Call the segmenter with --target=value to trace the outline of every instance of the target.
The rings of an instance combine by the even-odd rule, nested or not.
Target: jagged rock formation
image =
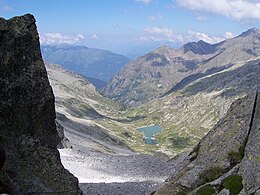
[[[56,122],[56,128],[58,133],[59,139],[60,137],[60,142],[58,143],[57,148],[61,149],[66,148],[72,148],[72,146],[69,141],[67,137],[65,136],[64,132],[64,128],[56,119],[55,124]]]
[[[199,143],[193,150],[192,152],[180,155],[175,158],[175,169],[171,177],[166,180],[165,182],[155,194],[161,194],[165,195],[170,194],[241,194],[258,194],[260,191],[260,144],[259,146],[260,140],[260,93],[257,93],[238,100],[234,102],[224,118],[221,119],[216,125]]]
[[[40,194],[44,193],[69,194],[81,194],[78,185],[78,180],[61,165],[59,154],[56,148],[59,140],[55,124],[54,96],[48,80],[46,71],[41,57],[39,39],[34,17],[29,14],[19,17],[15,17],[8,20],[0,18],[0,96],[0,142],[5,148],[7,152],[7,160],[2,177],[5,181],[11,181],[17,194]]]
[[[195,54],[199,54],[202,55],[214,53],[216,50],[216,49],[215,45],[212,45],[201,40],[196,43],[197,42],[190,42],[184,45],[183,48],[183,49],[185,53],[190,51],[191,52]]]
[[[207,75],[211,75],[229,68],[239,62],[248,60],[260,56],[260,30],[256,29],[251,29],[238,36],[213,45],[200,41],[196,43],[192,42],[186,44],[178,50],[166,47],[162,47],[132,61],[125,66],[107,85],[103,90],[103,94],[108,97],[113,98],[128,106],[136,106],[160,96],[166,94],[172,93],[181,87],[186,86],[192,82]]]

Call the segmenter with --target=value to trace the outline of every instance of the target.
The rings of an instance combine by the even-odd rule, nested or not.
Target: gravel
[[[159,183],[157,183],[150,181],[146,181],[148,182],[135,182],[115,183],[81,183],[80,186],[84,193],[84,195],[94,194],[105,195],[142,195],[149,194],[156,190],[159,186]]]
[[[101,194],[99,195],[134,194],[136,195],[141,194],[149,194],[157,189],[161,183],[167,179],[173,171],[173,163],[162,158],[156,157],[151,155],[135,153],[122,146],[115,145],[115,143],[107,142],[103,139],[99,139],[95,136],[91,136],[91,134],[87,134],[82,130],[82,126],[78,126],[59,121],[64,127],[64,133],[74,148],[59,149],[61,160],[63,165],[67,169],[79,179],[80,187],[85,194],[90,195],[94,195]],[[91,127],[85,126],[90,132]]]

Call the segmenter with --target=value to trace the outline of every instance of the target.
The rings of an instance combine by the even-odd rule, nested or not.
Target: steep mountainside
[[[101,89],[106,85],[106,82],[96,78],[91,77],[87,77],[86,79],[93,84],[96,88],[100,90]]]
[[[260,93],[256,93],[234,102],[224,118],[221,119],[216,125],[199,143],[190,153],[182,154],[173,159],[175,166],[173,174],[172,174],[155,194],[161,194],[165,195],[176,194],[260,194],[260,144],[259,146],[260,138],[260,122],[260,101],[259,97]]]
[[[82,75],[86,77],[90,77],[98,79],[106,82],[112,78],[123,66],[131,60],[123,55],[113,53],[109,51],[91,48],[86,47],[82,46],[57,46],[43,45],[41,47],[43,58],[47,63],[56,64],[60,64],[65,68],[74,72]]]
[[[169,94],[127,111],[123,116],[130,118],[136,118],[137,120],[133,121],[133,126],[138,127],[153,124],[159,124],[164,130],[155,136],[157,139],[161,148],[167,148],[174,152],[178,152],[188,147],[192,146],[201,139],[210,128],[212,128],[219,119],[224,116],[233,101],[251,92],[260,90],[260,58],[254,60],[236,64],[229,68],[209,76],[205,76]]]
[[[157,189],[160,184],[168,177],[170,176],[171,164],[167,162],[169,157],[160,153],[155,156],[137,153],[134,151],[149,153],[156,151],[157,146],[150,146],[143,143],[142,139],[143,135],[135,130],[131,123],[131,119],[121,117],[120,107],[115,103],[108,99],[101,96],[96,90],[92,84],[87,81],[83,77],[64,69],[57,65],[46,65],[49,78],[54,91],[56,102],[57,119],[60,125],[59,128],[63,128],[65,136],[68,138],[72,148],[60,149],[61,158],[63,165],[75,175],[80,181],[80,186],[84,193],[89,194],[130,194],[141,195],[149,193]]]
[[[140,152],[152,152],[160,150],[161,152],[177,153],[196,144],[219,119],[224,116],[233,101],[249,93],[260,89],[260,59],[255,58],[255,60],[238,63],[229,68],[214,74],[202,77],[186,86],[181,87],[177,90],[163,97],[154,100],[135,108],[122,111],[121,107],[114,102],[101,96],[95,89],[93,85],[77,74],[71,73],[56,65],[47,65],[49,77],[52,86],[56,97],[56,111],[68,117],[59,117],[59,122],[65,127],[65,131],[69,128],[78,126],[82,129],[93,138],[100,139],[104,141],[104,137],[109,137],[116,138],[112,144],[117,145],[123,140],[129,146],[133,149]],[[142,135],[135,130],[138,127],[145,126],[151,124],[158,124],[163,128],[162,132],[156,135],[158,145],[149,145],[142,143]],[[102,134],[94,134],[94,129]]]
[[[39,40],[34,17],[29,14],[19,17],[15,17],[9,20],[0,18],[0,38],[1,42],[0,49],[0,59],[1,63],[0,68],[0,142],[6,150],[7,154],[7,161],[0,179],[12,184],[16,194],[81,194],[78,185],[78,180],[63,167],[61,163],[59,154],[56,148],[59,140],[55,124],[55,119],[54,96],[48,80],[45,68],[41,57]]]
[[[153,99],[164,94],[168,94],[179,89],[200,78],[227,69],[236,63],[254,58],[260,55],[260,30],[256,29],[251,29],[239,36],[222,42],[218,44],[211,45],[202,41],[196,42],[188,43],[176,51],[170,48],[164,47],[159,48],[127,64],[106,86],[103,91],[104,95],[119,101],[128,106],[135,106]]]
[[[80,143],[100,152],[111,153],[120,153],[120,150],[129,150],[129,147],[138,151],[143,151],[147,149],[142,142],[142,134],[134,130],[131,124],[128,123],[129,119],[121,117],[120,113],[121,107],[116,103],[100,95],[93,85],[81,76],[66,70],[60,66],[56,65],[50,65],[46,65],[50,83],[54,91],[55,99],[55,103],[58,121],[64,128],[65,133],[73,146],[73,139],[77,145]],[[80,141],[75,139],[75,135],[79,135],[82,134]]]

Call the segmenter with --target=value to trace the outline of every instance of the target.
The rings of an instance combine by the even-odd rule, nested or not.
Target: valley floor
[[[82,131],[71,129],[68,124],[62,123],[65,128],[65,134],[74,148],[70,149],[59,149],[62,163],[66,169],[67,169],[79,179],[80,186],[84,193],[88,195],[103,194],[101,195],[132,194],[148,194],[156,190],[161,183],[169,176],[173,168],[171,163],[159,158],[149,155],[135,153],[125,148],[113,145],[105,145],[110,150],[100,150],[100,144],[97,144],[93,138],[89,137]]]

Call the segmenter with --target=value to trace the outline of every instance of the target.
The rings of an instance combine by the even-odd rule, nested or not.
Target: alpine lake
[[[145,144],[155,144],[157,143],[154,137],[154,135],[162,131],[163,129],[159,126],[161,125],[150,125],[148,126],[136,128],[137,131],[145,133],[144,134],[143,140]]]

